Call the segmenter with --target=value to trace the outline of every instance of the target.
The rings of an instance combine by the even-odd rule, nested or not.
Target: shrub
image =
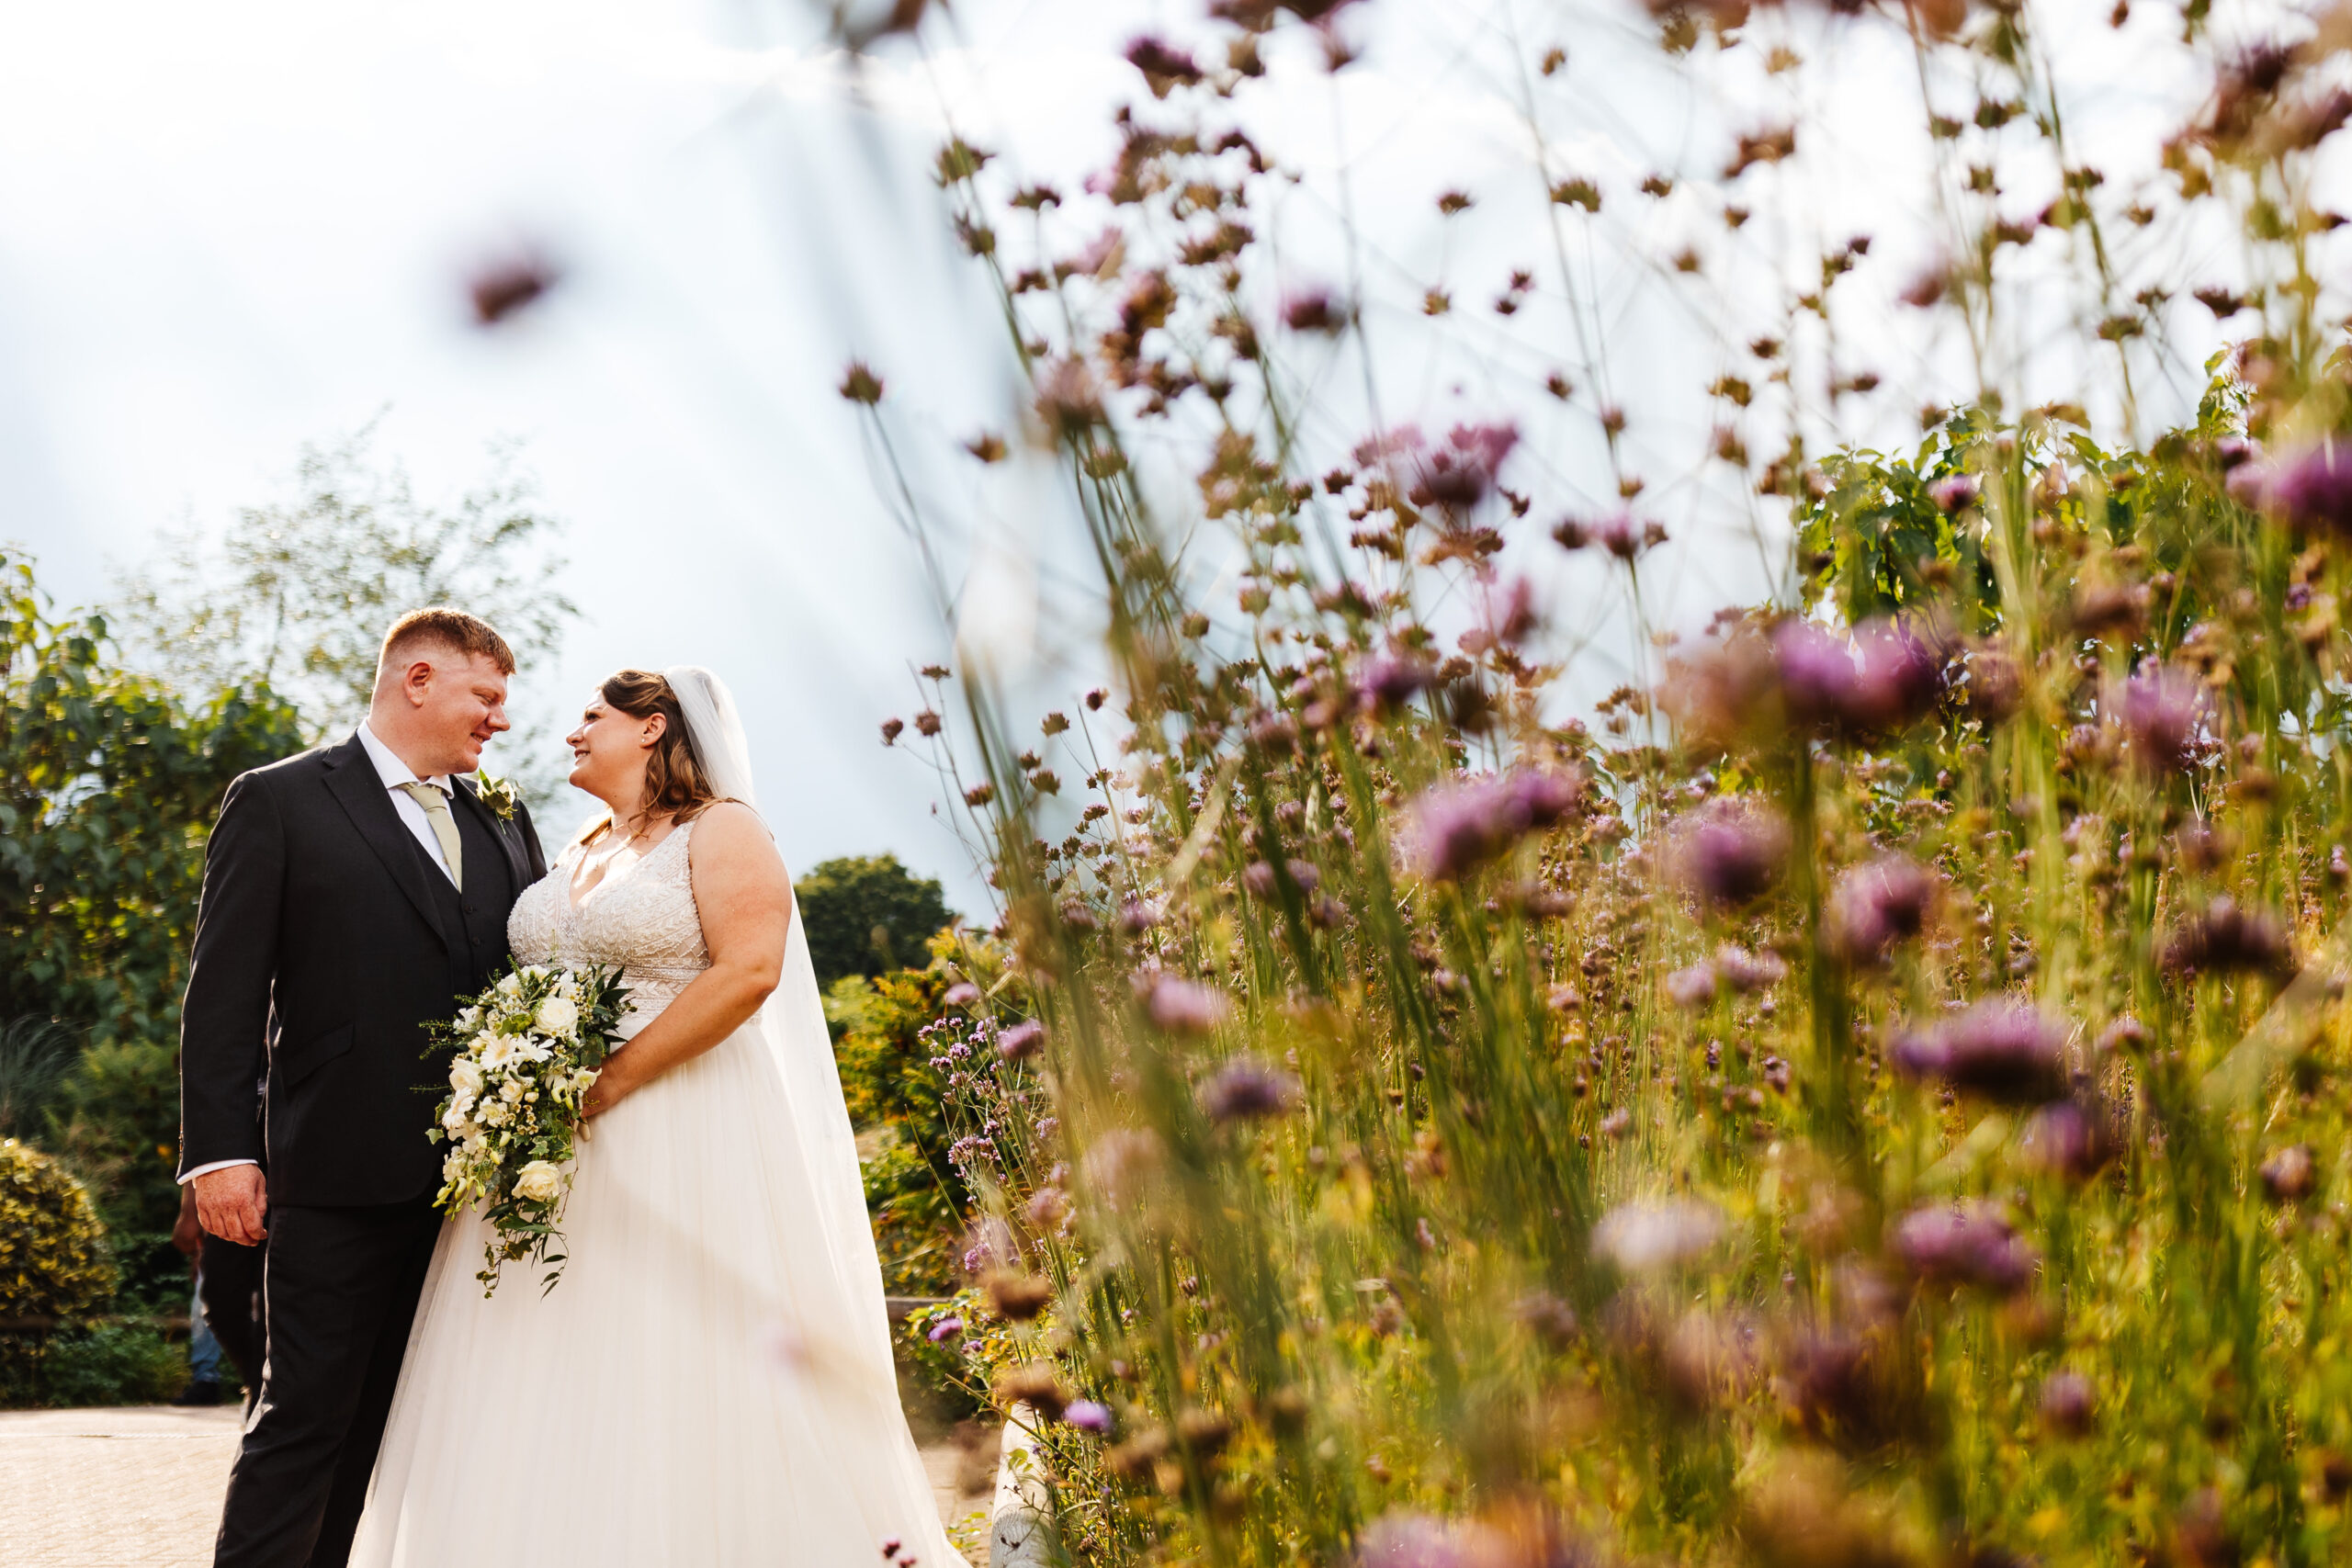
[[[0,1140],[0,1317],[70,1317],[92,1311],[110,1298],[117,1280],[103,1231],[83,1186],[52,1159],[18,1140]]]
[[[157,1404],[170,1399],[185,1387],[189,1376],[187,1347],[152,1327],[133,1325],[110,1325],[51,1335],[40,1346],[31,1365],[28,1403],[63,1409]]]

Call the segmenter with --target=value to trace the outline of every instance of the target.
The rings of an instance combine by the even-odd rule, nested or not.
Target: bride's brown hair
[[[645,817],[670,816],[681,821],[690,820],[720,798],[695,752],[675,691],[663,674],[626,668],[605,680],[599,692],[607,706],[635,717],[647,718],[658,714],[665,718],[665,728],[648,756],[642,812]]]

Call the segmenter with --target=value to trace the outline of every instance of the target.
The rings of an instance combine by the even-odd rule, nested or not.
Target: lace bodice
[[[681,823],[632,866],[608,874],[574,908],[570,887],[582,844],[566,848],[549,874],[525,891],[510,913],[507,934],[514,956],[524,963],[619,965],[624,969],[632,1010],[621,1026],[625,1036],[633,1036],[711,964],[691,885],[688,844],[695,823]]]

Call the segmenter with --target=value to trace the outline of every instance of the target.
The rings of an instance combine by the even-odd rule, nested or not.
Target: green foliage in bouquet
[[[1039,1415],[1067,1551],[1088,1564],[1690,1562],[1831,1565],[2339,1562],[2352,1539],[2352,1370],[2344,1334],[2352,1108],[2352,786],[2343,598],[2352,585],[2352,357],[2318,258],[2313,152],[2345,123],[2352,11],[2284,17],[2216,42],[2193,6],[2176,45],[2214,90],[2132,191],[2080,164],[2031,8],[1923,5],[1849,22],[1746,6],[1659,8],[1667,58],[1797,70],[1797,26],[1884,28],[1917,60],[1951,258],[1905,293],[1970,345],[1979,385],[1929,410],[1912,454],[1816,449],[1859,384],[1831,334],[1863,241],[1798,267],[1775,333],[1726,333],[1709,470],[1747,509],[1775,587],[1703,632],[1656,633],[1643,591],[1666,531],[1627,461],[1584,255],[1604,204],[1531,122],[1562,263],[1506,296],[1572,313],[1586,363],[1541,394],[1591,417],[1622,507],[1549,527],[1642,631],[1630,680],[1573,719],[1545,601],[1503,568],[1549,543],[1516,521],[1568,483],[1503,414],[1435,436],[1374,429],[1342,458],[1306,437],[1313,384],[1286,356],[1335,335],[1374,360],[1351,302],[1272,294],[1257,236],[1283,173],[1224,109],[1277,43],[1283,7],[1226,5],[1226,69],[1154,39],[1130,51],[1159,107],[1122,108],[1118,160],[1096,182],[1116,228],[1083,250],[1048,221],[1058,193],[1002,181],[961,141],[939,159],[961,237],[994,279],[1099,559],[1116,685],[1028,733],[986,678],[966,682],[962,767],[1025,995],[942,998],[967,1021],[935,1032],[960,1163],[983,1207],[959,1314],[999,1401]],[[2162,360],[2170,288],[2120,282],[2118,236],[2160,210],[2228,221],[2249,276],[2199,297],[2245,332],[2176,429],[2143,423],[2135,391]],[[2109,417],[2005,388],[2017,252],[2048,231]],[[1739,233],[1798,134],[1753,133],[1701,202]],[[2057,197],[2029,221],[1996,205],[2013,161],[2047,174]],[[1194,458],[1181,517],[1137,473],[1144,447]],[[858,367],[843,389],[896,463],[881,379]],[[1211,604],[1184,544],[1213,527],[1231,554]],[[1765,233],[1816,227],[1791,194]]]
[[[430,1139],[451,1145],[435,1205],[451,1215],[479,1206],[491,1230],[478,1280],[493,1294],[504,1263],[526,1259],[544,1269],[543,1293],[559,1282],[564,1261],[560,1226],[585,1097],[616,1042],[628,1000],[619,968],[577,968],[518,964],[451,1020],[432,1026],[432,1055],[448,1054],[450,1091],[439,1103]]]

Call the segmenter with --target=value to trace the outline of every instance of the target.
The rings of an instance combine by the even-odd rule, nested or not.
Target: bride
[[[479,1214],[460,1215],[440,1235],[350,1562],[368,1568],[629,1568],[881,1564],[887,1541],[926,1568],[959,1568],[898,1402],[879,1269],[817,987],[786,869],[755,811],[743,735],[729,693],[707,670],[613,675],[568,739],[577,761],[570,781],[610,807],[514,906],[508,937],[521,962],[622,964],[633,1010],[587,1105],[592,1120],[563,1222],[569,1262],[550,1292],[517,1270],[488,1299],[475,1279],[487,1236]]]

